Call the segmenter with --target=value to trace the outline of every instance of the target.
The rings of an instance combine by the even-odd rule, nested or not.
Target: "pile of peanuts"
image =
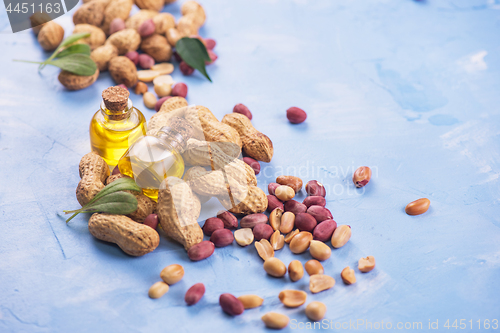
[[[193,261],[203,260],[211,256],[217,248],[229,246],[235,241],[241,247],[250,246],[253,242],[257,255],[264,261],[263,269],[270,277],[283,278],[287,272],[291,282],[296,282],[303,278],[305,270],[309,276],[309,291],[314,294],[333,288],[336,282],[332,276],[325,274],[325,270],[321,262],[330,259],[333,250],[326,242],[330,241],[334,250],[343,247],[351,239],[351,227],[347,225],[337,225],[330,210],[326,208],[326,188],[316,180],[309,180],[305,186],[307,197],[301,202],[294,200],[295,196],[303,188],[303,182],[299,177],[282,175],[276,178],[276,182],[268,184],[268,215],[261,213],[246,215],[239,222],[236,216],[227,211],[219,211],[216,217],[207,218],[202,228],[205,235],[211,238],[191,247],[188,251],[188,257]],[[237,297],[229,293],[222,293],[219,298],[220,307],[226,313],[232,316],[240,315],[246,310],[260,307],[265,300],[257,295],[244,295]],[[172,277],[173,271],[177,272],[179,265],[172,265],[165,268],[160,275],[163,281],[155,283],[151,288],[149,294],[152,298],[160,297],[168,290],[168,286],[178,281]],[[307,293],[301,290],[285,289],[279,293],[278,298],[286,308],[296,308],[306,304]],[[268,328],[282,329],[288,326],[290,320],[288,316],[277,312],[268,312],[260,318]],[[274,256],[276,251],[282,250],[285,244],[289,245],[290,251],[296,255],[308,251],[312,258],[303,264],[298,260],[293,260],[287,265]],[[305,307],[305,314],[312,321],[321,321],[324,317],[328,308],[323,302],[313,301]],[[188,305],[196,304],[205,294],[205,286],[198,282],[186,291],[185,300]],[[366,186],[370,180],[372,173],[369,167],[361,166],[353,174],[353,183],[358,188]],[[406,212],[410,215],[420,215],[429,209],[430,200],[423,198],[406,205]],[[375,259],[372,255],[358,260],[358,271],[367,274],[375,268]],[[356,284],[356,272],[348,266],[341,271],[340,276],[345,285]],[[250,120],[253,116],[246,106],[238,103],[232,111],[246,115]],[[254,170],[257,175],[260,170],[260,164],[253,159],[243,158]],[[156,227],[156,220],[151,226]]]
[[[296,282],[303,278],[305,270],[309,276],[309,290],[314,294],[330,289],[335,285],[335,280],[331,275],[326,275],[321,261],[329,260],[332,252],[330,246],[324,242],[331,241],[332,248],[340,248],[348,242],[351,236],[351,227],[347,225],[337,225],[331,213],[326,207],[326,189],[320,182],[313,180],[307,182],[305,189],[308,195],[301,203],[293,199],[302,188],[303,183],[300,178],[292,176],[278,176],[275,183],[268,184],[268,207],[269,217],[262,213],[253,214],[243,217],[239,223],[237,217],[228,211],[220,211],[216,217],[208,218],[203,226],[203,233],[211,238],[193,246],[188,251],[188,257],[194,261],[204,260],[213,254],[215,249],[228,246],[234,242],[243,247],[254,243],[256,254],[264,260],[263,270],[272,277],[281,278],[288,274],[291,281]],[[256,295],[244,295],[237,297],[228,293],[220,295],[219,302],[223,311],[234,316],[242,314],[245,310],[262,306],[264,299]],[[307,293],[303,291],[287,289],[279,293],[278,297],[284,306],[292,309],[306,304]],[[308,250],[312,258],[303,265],[299,260],[293,260],[287,266],[279,259],[274,256],[275,252],[280,250],[288,243],[292,253],[299,254]],[[280,329],[288,326],[289,319],[286,315],[270,311],[261,318],[268,328]],[[315,301],[306,306],[305,313],[310,320],[318,321],[324,318],[326,311],[325,304]],[[375,259],[372,255],[358,260],[358,271],[365,273],[375,269]],[[349,267],[345,267],[339,275],[347,286],[356,282],[355,271]],[[206,288],[194,285],[186,294],[186,300],[191,299],[200,300]],[[162,270],[162,282],[157,283],[151,287],[160,289],[159,284],[168,290],[163,284],[169,284]],[[359,184],[367,185],[368,181],[358,180]]]
[[[63,71],[64,80],[59,77],[60,82],[68,89],[73,90],[83,89],[93,84],[101,73],[108,70],[116,84],[128,89],[132,87],[137,94],[144,94],[149,90],[145,82],[150,82],[157,77],[170,74],[174,69],[172,58],[178,62],[180,71],[185,75],[192,75],[194,71],[174,50],[178,41],[185,37],[196,38],[205,46],[210,60],[204,63],[208,65],[213,64],[218,57],[213,51],[216,45],[215,39],[200,37],[198,33],[206,19],[205,10],[197,1],[189,0],[184,2],[180,9],[182,15],[177,21],[172,14],[163,11],[165,5],[175,2],[174,0],[84,0],[82,5],[73,13],[74,33],[90,33],[89,37],[82,39],[76,42],[88,44],[91,50],[90,57],[97,65],[97,71],[91,76],[81,76]],[[47,51],[54,51],[64,39],[65,32],[62,26],[51,20],[47,13],[36,13],[29,18],[41,47]],[[163,102],[167,96],[176,96],[187,97],[187,87],[183,82],[176,85],[166,83],[164,78],[154,83],[154,91]],[[160,109],[156,105],[157,97],[151,93],[144,98],[146,107]],[[131,15],[134,4],[140,10]]]

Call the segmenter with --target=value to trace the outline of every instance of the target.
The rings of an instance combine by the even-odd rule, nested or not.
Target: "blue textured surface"
[[[430,321],[439,321],[440,332],[447,319],[464,319],[470,332],[470,321],[500,319],[500,218],[500,156],[500,44],[499,0],[451,0],[414,2],[409,0],[317,1],[294,0],[254,1],[204,1],[208,19],[200,35],[217,39],[218,62],[209,68],[214,84],[197,75],[185,79],[176,68],[174,78],[189,84],[189,102],[208,106],[220,120],[238,102],[247,104],[254,114],[253,124],[273,140],[276,155],[257,178],[262,189],[279,174],[296,174],[305,180],[318,179],[328,187],[327,204],[338,223],[352,225],[352,240],[324,263],[326,272],[338,280],[334,289],[307,298],[325,302],[332,325],[361,319],[376,323],[421,322],[426,332]],[[4,8],[0,12],[1,79],[0,84],[0,332],[62,332],[79,331],[138,332],[251,331],[264,329],[260,317],[269,310],[283,313],[300,322],[307,322],[303,309],[285,309],[277,299],[278,292],[289,287],[307,290],[307,277],[296,283],[267,276],[253,246],[242,248],[236,245],[217,250],[209,260],[191,264],[182,248],[162,238],[158,250],[141,258],[128,257],[117,247],[94,239],[88,232],[85,216],[79,216],[67,227],[60,212],[78,207],[74,192],[78,181],[78,161],[89,149],[88,124],[100,101],[100,92],[113,82],[105,72],[91,88],[75,92],[64,91],[57,80],[57,70],[48,67],[38,76],[35,65],[11,62],[13,58],[42,59],[46,57],[30,32],[10,34]],[[265,298],[264,306],[232,319],[221,312],[217,297],[225,291],[238,295],[254,293]],[[175,263],[184,265],[186,277],[159,300],[149,300],[146,292],[164,266]],[[358,283],[345,287],[338,276],[342,269],[369,254],[377,259],[377,268],[369,274],[357,274]],[[197,306],[186,307],[182,298],[189,285],[203,281],[208,292]],[[373,179],[363,190],[356,190],[351,181],[352,171],[361,164],[373,167]],[[410,217],[404,213],[405,204],[421,197],[429,197],[432,206],[425,215]],[[290,125],[284,111],[295,104],[309,112],[306,124]],[[310,254],[292,255],[287,247],[275,254],[286,263],[297,258],[305,263]],[[145,109],[139,96],[132,94],[133,103],[149,118],[154,112]],[[58,19],[68,34],[72,28],[70,15]],[[178,15],[179,4],[166,7]]]

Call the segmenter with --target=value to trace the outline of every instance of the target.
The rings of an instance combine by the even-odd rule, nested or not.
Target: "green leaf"
[[[61,49],[65,46],[72,44],[77,41],[83,38],[86,38],[90,36],[90,33],[86,32],[84,33],[79,33],[69,36],[65,39],[60,44],[49,58],[39,66],[39,70],[43,69],[47,63],[54,59]]]
[[[90,37],[90,33],[86,32],[84,33],[79,33],[69,36],[64,40],[61,43],[58,48],[59,49],[62,47],[69,45],[83,38],[85,38]]]
[[[141,190],[132,178],[124,177],[116,180],[106,186],[87,204],[78,210],[68,211],[63,211],[67,214],[74,213],[66,222],[68,222],[81,212],[95,212],[95,205],[100,205],[107,202],[108,203],[113,200],[116,200],[118,204],[125,198],[125,202],[133,201],[130,197],[131,195],[135,201],[135,208],[129,213],[127,207],[120,205],[110,205],[110,209],[114,209],[120,211],[119,213],[114,213],[111,211],[107,211],[108,213],[125,215],[137,210],[137,201],[134,195],[121,191],[133,191],[140,192]],[[115,196],[109,196],[116,193],[130,194],[127,196],[123,197],[123,195]]]
[[[133,194],[126,192],[118,191],[103,196],[98,200],[92,203],[87,204],[82,208],[78,210],[74,211],[65,211],[66,214],[70,213],[74,213],[71,217],[66,220],[66,224],[77,215],[80,213],[91,213],[96,212],[113,214],[126,215],[136,211],[138,206],[138,202],[136,198]]]
[[[71,54],[64,57],[49,61],[43,62],[46,64],[55,66],[72,73],[78,75],[85,76],[89,76],[94,74],[97,68],[97,66],[93,60],[87,55],[83,54]]]
[[[135,182],[132,178],[124,177],[116,180],[104,187],[86,206],[91,204],[96,201],[100,198],[111,193],[119,191],[125,191],[127,190],[132,191],[141,192],[141,189]]]
[[[134,212],[137,208],[138,203],[136,198],[133,194],[126,192],[119,191],[108,194],[102,197],[97,201],[90,205],[87,205],[83,211],[84,212],[100,212],[104,213],[125,215]]]
[[[81,54],[90,55],[91,51],[90,46],[86,44],[76,44],[68,47],[56,54],[55,58],[60,58],[73,54]]]
[[[182,59],[184,61],[190,66],[196,69],[202,73],[210,82],[213,82],[206,71],[205,61],[211,61],[210,57],[205,46],[199,39],[195,38],[184,37],[177,42],[175,47],[177,52]]]

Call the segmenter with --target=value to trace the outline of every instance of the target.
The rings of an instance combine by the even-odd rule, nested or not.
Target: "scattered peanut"
[[[168,284],[168,285],[172,285],[178,282],[183,278],[184,274],[184,270],[182,266],[177,264],[173,264],[166,267],[161,271],[160,276],[164,282]]]
[[[202,243],[203,239],[203,231],[197,222],[201,209],[201,204],[198,198],[192,191],[188,183],[181,179],[176,177],[170,176],[163,180],[158,191],[158,197],[157,212],[162,229],[171,239],[183,245],[187,251],[193,246]],[[204,258],[208,257],[213,251],[213,247],[210,252],[206,252]],[[183,213],[178,215],[178,211]],[[212,245],[214,243],[208,242]]]
[[[217,214],[217,218],[221,219],[222,220],[224,224],[224,228],[229,229],[236,229],[238,226],[238,221],[236,217],[231,213],[227,211],[219,211]]]
[[[296,227],[301,231],[303,231],[312,232],[315,228],[317,224],[316,220],[311,214],[307,213],[297,213],[295,217],[295,227]]]
[[[326,203],[326,199],[324,197],[320,196],[309,196],[305,198],[302,203],[308,208],[313,205],[325,207]]]
[[[244,307],[241,301],[231,294],[227,293],[223,293],[225,294],[221,294],[219,299],[219,303],[223,311],[232,316],[239,315],[243,313],[244,309]]]
[[[202,228],[203,231],[205,235],[210,236],[214,233],[213,232],[219,229],[223,229],[224,228],[224,224],[222,220],[218,218],[215,218],[211,217],[213,218],[208,218],[205,222]]]
[[[242,246],[246,246],[251,244],[254,240],[254,236],[253,232],[251,228],[241,228],[243,229],[239,229],[234,232],[234,237],[238,245]]]
[[[287,234],[291,232],[293,230],[295,221],[295,215],[291,212],[286,212],[282,214],[279,229],[282,233]]]
[[[172,86],[168,84],[155,84],[154,87],[154,89],[158,97],[163,97],[171,95],[172,91]]]
[[[333,220],[325,220],[317,225],[314,230],[313,233],[314,239],[319,241],[326,242],[331,239],[333,233],[337,227],[337,223]]]
[[[341,277],[343,281],[346,285],[348,285],[356,283],[355,271],[348,266],[344,268],[341,273]]]
[[[118,84],[123,84],[129,87],[134,87],[138,80],[137,70],[135,64],[128,58],[124,56],[118,56],[113,58],[109,62],[108,69],[114,81]]]
[[[186,84],[182,83],[176,83],[172,89],[172,96],[179,96],[185,98],[186,98],[188,92],[188,88]]]
[[[292,231],[285,236],[285,243],[289,244],[292,240],[300,231],[298,229],[294,229],[296,230]]]
[[[141,42],[141,38],[138,32],[134,29],[125,29],[116,32],[109,36],[105,43],[106,44],[111,44],[115,46],[118,50],[119,56],[124,55],[128,52],[137,50]]]
[[[287,270],[287,269],[284,263],[279,259],[274,257],[267,258],[264,262],[263,266],[265,271],[270,275],[274,277],[282,277],[286,274]]]
[[[123,215],[103,214],[95,213],[90,217],[88,224],[89,232],[95,237],[101,240],[117,244],[125,253],[134,256],[141,256],[153,251],[159,244],[159,236],[156,231],[148,226],[138,223],[131,219]]]
[[[331,239],[331,243],[334,248],[339,248],[345,245],[349,240],[351,236],[351,230],[350,226],[346,225],[340,225],[334,231]]]
[[[302,253],[306,251],[309,247],[311,239],[313,241],[313,237],[311,233],[306,231],[302,231],[295,235],[291,241],[289,246],[291,251],[296,254]]]
[[[151,69],[152,67],[155,63],[154,59],[150,56],[146,54],[140,54],[138,57],[138,63],[141,68],[146,69]]]
[[[307,296],[307,295],[304,291],[296,290],[285,290],[280,292],[279,297],[280,301],[287,307],[293,308],[298,307],[302,305],[306,302]]]
[[[250,157],[243,157],[243,161],[251,167],[254,171],[255,175],[258,175],[260,172],[261,167],[259,162],[256,160]]]
[[[331,257],[331,251],[330,247],[326,244],[320,241],[316,240],[312,240],[310,243],[310,248],[309,250],[312,257],[318,260],[324,261],[325,260]]]
[[[113,45],[107,44],[108,45],[103,45],[96,48],[92,51],[90,55],[91,59],[95,62],[100,72],[108,70],[110,60],[115,57],[118,56],[118,52],[117,48]]]
[[[274,256],[274,251],[271,245],[268,240],[262,238],[259,242],[255,242],[254,244],[257,251],[260,257],[264,260],[266,260]]]
[[[143,95],[143,101],[146,107],[150,109],[154,109],[156,104],[157,100],[156,96],[153,93],[149,92],[145,92]]]
[[[285,315],[273,312],[269,312],[262,316],[261,318],[264,323],[268,328],[275,329],[282,329],[288,326],[289,321],[289,317]]]
[[[302,180],[298,177],[292,176],[282,176],[284,175],[277,177],[276,182],[277,183],[281,185],[285,185],[290,186],[297,194],[302,188],[303,184]]]
[[[240,103],[241,104],[236,104],[233,109],[233,112],[242,114],[244,115],[251,120],[252,120],[252,114],[248,108],[244,105]]]
[[[137,94],[143,94],[147,92],[148,90],[148,86],[143,82],[138,82],[135,87],[134,92]]]
[[[275,251],[283,248],[285,243],[284,239],[284,235],[281,234],[279,230],[277,230],[271,235],[270,239],[270,243]]]
[[[419,215],[425,213],[428,209],[430,205],[430,200],[426,198],[422,198],[409,203],[405,208],[405,212],[409,215]]]
[[[275,196],[282,201],[287,201],[292,199],[295,195],[295,191],[289,186],[285,185],[281,185],[275,189]]]
[[[254,238],[257,242],[263,239],[269,240],[272,234],[273,234],[273,230],[271,226],[267,224],[262,224],[262,223],[257,225],[253,228]]]
[[[109,168],[104,159],[94,152],[90,152],[82,157],[79,164],[79,172],[81,179],[77,187],[76,192],[77,201],[83,206],[87,204],[105,187],[104,183],[110,174]]]
[[[307,207],[303,204],[295,200],[290,200],[286,202],[285,201],[284,208],[285,212],[291,212],[296,215],[300,213],[304,213],[307,211]]]
[[[375,258],[372,256],[368,256],[365,258],[361,258],[358,262],[358,269],[362,272],[364,273],[369,272],[374,269],[375,265]]]
[[[281,208],[276,208],[270,213],[269,220],[270,224],[274,231],[281,229],[280,228],[283,211]]]
[[[234,237],[232,231],[228,229],[224,229],[222,228],[214,231],[210,237],[210,241],[217,247],[224,247],[232,244]]]
[[[160,75],[172,74],[170,73],[172,73],[174,69],[174,65],[170,63],[158,63],[160,64],[155,64],[155,65],[151,67],[151,69],[160,73]]]
[[[310,276],[318,274],[322,274],[324,273],[324,269],[322,265],[318,260],[313,259],[308,261],[305,264],[305,268],[307,272]]]
[[[297,124],[301,123],[305,121],[307,117],[307,115],[305,111],[297,107],[290,107],[286,112],[287,119],[293,124]]]
[[[199,301],[203,296],[205,292],[205,287],[203,283],[198,283],[189,288],[185,295],[185,302],[189,305],[193,305],[199,302]]]
[[[139,70],[141,71],[137,71],[137,77],[139,81],[146,82],[152,82],[156,77],[160,76],[160,72],[159,71],[151,70]]]
[[[307,209],[307,213],[313,216],[316,220],[319,223],[325,220],[328,220],[333,218],[332,214],[329,209],[326,208],[321,206],[316,205],[312,205]]]
[[[158,34],[154,34],[150,36],[143,39],[140,45],[141,50],[152,57],[157,62],[166,62],[171,58],[172,54],[172,49],[165,37]]]
[[[292,282],[296,282],[302,278],[304,274],[304,270],[303,266],[301,262],[297,260],[292,260],[294,261],[291,261],[288,267],[288,270],[290,278]]]
[[[159,281],[159,282],[154,283],[150,288],[148,292],[149,297],[153,299],[157,299],[162,297],[165,293],[167,293],[169,289],[169,285],[163,281]]]
[[[311,276],[310,275],[310,280],[309,287],[311,292],[314,293],[318,293],[325,290],[331,289],[335,284],[335,280],[333,277],[321,274],[316,274]]]
[[[213,254],[215,247],[215,246],[212,242],[208,241],[203,241],[190,247],[188,251],[188,257],[193,261],[197,261],[205,259],[209,257]]]
[[[243,295],[238,297],[238,300],[240,300],[244,307],[244,309],[250,309],[254,308],[259,307],[263,304],[264,299],[256,295]]]
[[[52,21],[48,21],[42,26],[38,35],[38,41],[42,47],[46,51],[52,51],[56,49],[63,40],[64,36],[64,29],[58,24]]]
[[[319,196],[326,197],[326,192],[325,188],[322,183],[319,182],[315,180],[312,180],[307,183],[305,187],[306,191],[309,196]]]
[[[163,85],[161,84],[173,85],[175,82],[172,77],[171,75],[159,75],[153,79],[153,84],[156,85]],[[156,71],[160,73],[162,72],[155,70]]]
[[[271,195],[275,195],[275,189],[281,185],[277,183],[269,183],[268,186],[268,193]]]
[[[306,308],[305,313],[308,318],[313,321],[319,321],[323,319],[326,313],[327,308],[325,304],[321,302],[315,301],[310,303],[306,306]]]
[[[282,202],[274,195],[267,195],[267,199],[268,203],[267,211],[271,212],[275,209],[279,207],[282,211],[284,207]]]
[[[156,229],[158,225],[158,219],[157,214],[149,214],[145,219],[143,224],[148,226],[152,228],[152,229]]]
[[[99,69],[96,69],[95,73],[89,76],[85,76],[77,75],[67,71],[62,70],[58,76],[59,81],[66,89],[71,90],[80,90],[85,88],[91,85],[96,81],[100,74]]]
[[[265,224],[268,222],[268,218],[265,214],[259,213],[255,213],[257,214],[251,214],[243,217],[240,222],[240,227],[243,228],[254,228],[256,225],[261,224]]]
[[[141,37],[144,38],[145,38],[151,35],[155,32],[156,29],[155,24],[152,19],[147,19],[149,20],[146,20],[139,26],[138,31]]]
[[[271,161],[274,151],[271,140],[265,135],[254,128],[250,120],[244,115],[237,113],[231,113],[225,115],[222,120],[222,122],[234,128],[239,133],[242,143],[244,152],[249,156],[259,161],[262,161],[268,163]]]
[[[370,168],[366,166],[362,166],[357,169],[356,170],[353,175],[353,183],[354,183],[356,187],[360,188],[365,186],[370,181],[372,173]]]

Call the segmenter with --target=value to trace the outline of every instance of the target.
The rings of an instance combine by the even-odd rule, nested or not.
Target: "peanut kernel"
[[[374,269],[375,265],[375,258],[372,256],[366,256],[368,257],[359,259],[358,264],[358,269],[362,272],[364,273],[369,272]]]
[[[315,301],[308,304],[305,311],[306,315],[310,320],[315,321],[319,321],[323,319],[326,313],[327,308],[325,304],[317,301]]]
[[[341,273],[341,277],[343,281],[346,285],[354,284],[356,281],[355,274],[354,270],[347,266],[347,267],[343,269]]]
[[[307,295],[304,291],[296,290],[285,290],[280,292],[279,297],[280,301],[287,307],[293,308],[298,307],[302,305],[306,302],[307,296]]]

